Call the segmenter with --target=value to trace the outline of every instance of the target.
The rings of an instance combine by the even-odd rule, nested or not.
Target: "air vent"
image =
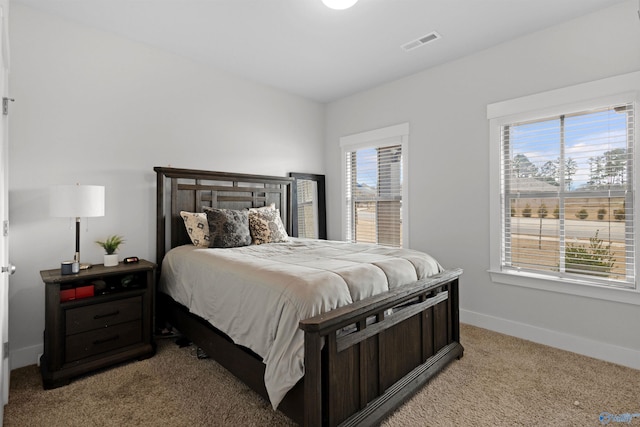
[[[432,32],[419,38],[411,41],[401,46],[405,51],[410,51],[419,47],[423,46],[428,43],[432,42],[441,38],[441,36],[436,32]]]

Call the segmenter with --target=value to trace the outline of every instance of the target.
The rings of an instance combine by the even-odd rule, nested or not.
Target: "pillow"
[[[249,212],[253,212],[263,210],[276,210],[275,205],[275,203],[270,203],[272,204],[263,207],[249,208]]]
[[[206,215],[209,228],[209,247],[216,248],[226,248],[242,246],[246,246],[251,244],[251,237],[249,229],[248,211],[232,210],[228,209],[206,208],[204,210]]]
[[[249,212],[249,222],[251,235],[254,244],[273,243],[284,242],[288,241],[288,235],[280,217],[280,211],[277,209],[257,209]]]
[[[209,247],[209,228],[206,215],[205,213],[194,213],[185,211],[181,211],[180,214],[184,222],[186,230],[194,246],[201,247]]]

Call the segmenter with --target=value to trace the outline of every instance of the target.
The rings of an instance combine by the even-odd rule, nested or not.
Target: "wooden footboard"
[[[462,356],[463,348],[459,342],[458,279],[463,270],[455,269],[418,282],[413,286],[400,288],[303,321],[299,324],[305,332],[304,424],[308,426],[327,425],[371,425],[378,422],[406,400],[452,360]]]
[[[372,297],[301,322],[300,327],[305,331],[305,377],[286,396],[278,409],[300,424],[307,426],[348,426],[376,424],[411,396],[451,361],[464,355],[459,340],[458,279],[463,270],[455,269],[378,296]],[[264,382],[264,364],[255,354],[234,344],[228,337],[204,320],[192,314],[184,307],[161,294],[158,307],[164,318],[218,362],[264,398],[268,399]]]

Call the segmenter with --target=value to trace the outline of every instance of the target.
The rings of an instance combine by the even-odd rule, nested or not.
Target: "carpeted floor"
[[[465,348],[464,358],[454,362],[383,423],[385,427],[406,426],[602,426],[599,417],[603,412],[620,416],[630,413],[630,424],[620,423],[623,418],[611,419],[611,425],[640,425],[640,371],[619,366],[466,325],[462,325],[461,340]],[[12,371],[9,404],[5,407],[4,426],[285,426],[294,424],[210,359],[197,359],[195,347],[178,348],[169,338],[158,341],[158,352],[153,358],[125,364],[74,380],[70,385],[52,390],[43,391],[38,369],[32,366]]]

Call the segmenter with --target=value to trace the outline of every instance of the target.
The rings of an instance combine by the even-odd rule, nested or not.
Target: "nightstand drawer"
[[[115,325],[140,319],[142,311],[142,295],[101,304],[95,304],[77,308],[66,310],[66,335],[71,335],[102,328],[107,328]]]
[[[80,359],[138,343],[142,341],[142,322],[138,320],[102,329],[90,331],[67,337],[65,349],[65,362],[69,363]]]

